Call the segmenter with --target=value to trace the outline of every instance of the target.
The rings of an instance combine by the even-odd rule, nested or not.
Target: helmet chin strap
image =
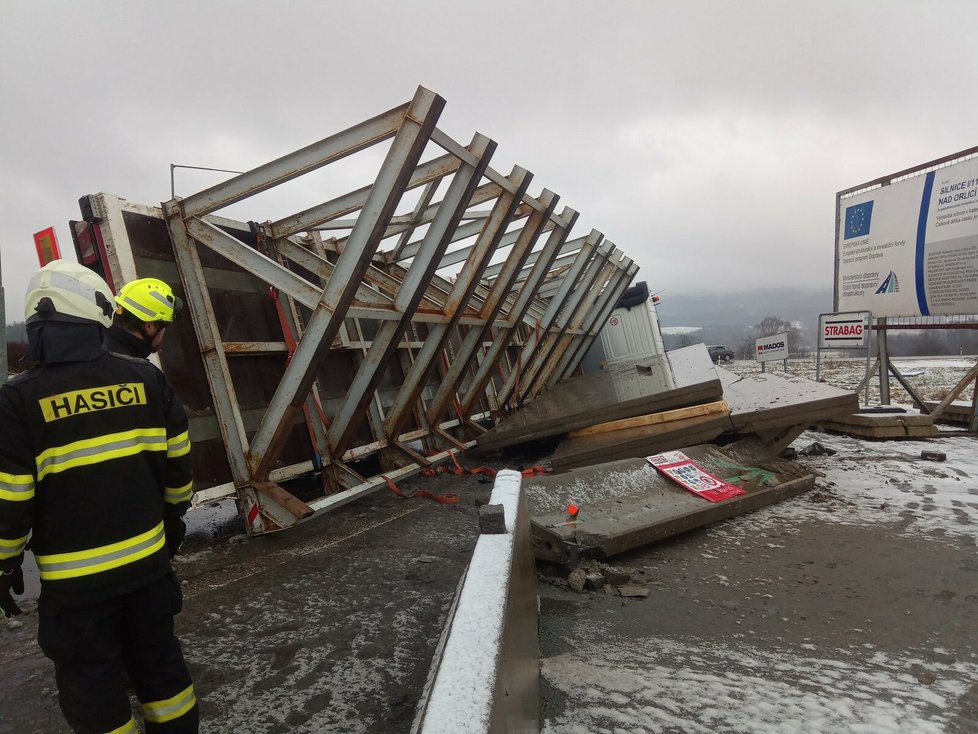
[[[153,342],[155,338],[148,333],[148,323],[144,323],[139,330],[141,336],[143,340],[150,348],[152,353],[156,351],[153,347]]]

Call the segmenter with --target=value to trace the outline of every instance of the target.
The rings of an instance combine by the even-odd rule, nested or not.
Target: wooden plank
[[[729,418],[725,415],[705,415],[649,426],[643,426],[590,436],[566,439],[557,448],[552,456],[551,463],[554,473],[560,473],[578,468],[625,458],[641,457],[667,450],[698,444],[706,443],[715,439],[730,428]]]
[[[290,512],[298,519],[304,519],[314,514],[314,510],[304,502],[273,482],[254,482],[254,489],[261,494]]]
[[[643,415],[630,418],[606,422],[570,432],[569,437],[574,438],[638,427],[649,426],[700,416],[718,414],[725,415],[730,411],[726,402],[722,400],[710,403]]]

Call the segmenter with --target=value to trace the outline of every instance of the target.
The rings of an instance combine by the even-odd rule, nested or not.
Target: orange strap
[[[451,458],[455,468],[450,468],[448,465],[442,464],[424,469],[419,475],[428,478],[433,477],[443,473],[451,473],[457,475],[484,475],[490,477],[495,477],[498,470],[488,467],[482,466],[478,466],[471,469],[467,469],[461,466],[455,456],[455,454],[450,454]],[[520,471],[523,477],[532,477],[550,473],[550,470],[541,465],[536,465]]]
[[[406,494],[399,489],[392,479],[384,475],[382,475],[391,491],[397,496],[405,499],[409,499],[417,497],[430,499],[441,504],[457,504],[459,501],[459,496],[452,494],[444,494],[440,495],[422,490],[417,490],[410,494]]]

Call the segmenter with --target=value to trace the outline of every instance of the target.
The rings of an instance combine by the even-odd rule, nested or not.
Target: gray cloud
[[[440,127],[463,142],[477,129],[500,143],[493,166],[504,173],[515,163],[535,172],[533,192],[545,185],[582,213],[580,228],[598,227],[637,261],[655,291],[745,290],[765,281],[828,287],[832,278],[834,195],[837,190],[974,145],[973,35],[978,9],[972,2],[715,2],[361,3],[283,2],[35,2],[4,0],[0,5],[0,98],[3,102],[0,148],[0,238],[8,320],[19,319],[26,280],[36,264],[31,234],[54,224],[63,250],[71,251],[67,220],[77,216],[77,197],[100,189],[151,205],[169,198],[170,162],[245,170],[408,100],[419,83],[448,99]],[[326,186],[350,188],[370,182],[367,168],[352,166]],[[211,175],[180,170],[177,192],[188,193],[218,180]],[[287,202],[270,197],[267,211],[248,211],[249,218],[266,219]],[[317,195],[307,187],[294,190],[297,197]]]

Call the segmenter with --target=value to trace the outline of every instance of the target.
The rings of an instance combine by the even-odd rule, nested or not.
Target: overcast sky
[[[448,100],[438,127],[465,144],[477,130],[498,141],[493,167],[505,174],[516,163],[535,173],[531,194],[546,186],[581,213],[578,235],[596,227],[641,265],[639,277],[664,294],[746,290],[770,284],[832,288],[834,192],[977,144],[976,47],[977,2],[474,2],[240,2],[36,1],[0,0],[0,245],[8,321],[21,320],[25,283],[37,264],[31,234],[53,224],[66,256],[73,257],[67,220],[78,217],[77,198],[101,190],[144,204],[170,199],[169,163],[247,170],[409,100],[421,84]],[[207,174],[177,171],[177,194],[189,194],[214,182]],[[247,218],[265,220],[271,215],[253,211]]]

